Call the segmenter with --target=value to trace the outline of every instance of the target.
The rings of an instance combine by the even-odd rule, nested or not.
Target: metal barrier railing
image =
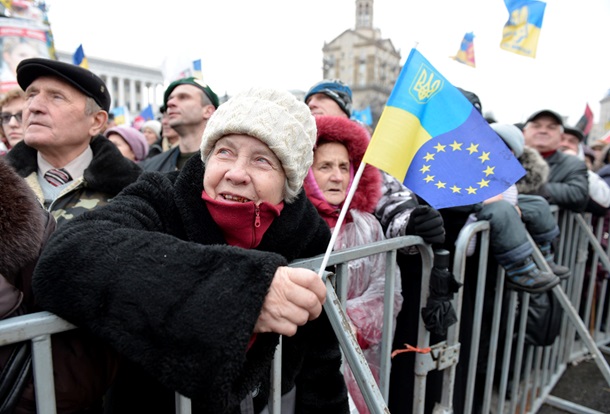
[[[16,317],[0,321],[0,346],[26,341],[32,341],[32,361],[36,403],[38,414],[56,414],[53,372],[51,352],[51,335],[73,329],[76,327],[61,318],[48,312],[40,312],[38,313]]]
[[[606,380],[610,385],[610,369],[600,350],[601,345],[610,341],[609,335],[599,329],[602,317],[607,319],[608,312],[602,300],[596,314],[598,322],[593,325],[588,323],[590,305],[596,296],[591,288],[582,291],[589,267],[585,266],[590,248],[594,253],[593,262],[598,259],[606,270],[610,269],[607,251],[603,250],[599,242],[600,231],[595,237],[585,216],[561,210],[559,217],[561,232],[557,254],[558,261],[571,267],[572,277],[553,288],[553,293],[557,298],[563,310],[562,328],[559,335],[551,346],[529,346],[525,340],[530,294],[504,290],[504,270],[498,266],[497,271],[486,274],[489,253],[486,247],[488,243],[486,226],[482,223],[475,223],[464,228],[457,240],[453,272],[463,280],[466,267],[466,248],[471,238],[481,232],[480,249],[474,303],[472,343],[467,363],[466,390],[464,405],[457,411],[493,413],[536,412],[546,403],[580,412],[594,413],[594,411],[551,396],[551,391],[567,368],[568,363],[585,355],[591,355]],[[445,371],[442,404],[437,404],[434,412],[453,413],[452,387],[448,381],[458,381],[447,377],[454,371]],[[534,258],[538,265],[547,271],[551,271],[544,257],[530,237],[534,250]],[[482,329],[490,328],[489,343],[482,343],[480,336]],[[486,314],[484,303],[493,303],[493,312]],[[595,273],[589,277],[589,284],[594,283]],[[487,348],[487,352],[480,353],[482,345]],[[475,397],[475,389],[483,390]],[[605,294],[606,280],[601,291]],[[585,297],[585,303],[582,307],[581,297]],[[462,319],[459,325],[470,322]],[[485,328],[480,323],[486,318]],[[597,266],[589,266],[595,271]]]
[[[386,403],[389,391],[390,360],[393,328],[393,297],[395,292],[393,279],[395,274],[397,249],[413,246],[417,247],[424,262],[423,273],[426,289],[422,289],[422,301],[427,295],[427,289],[433,256],[431,249],[420,237],[406,236],[334,252],[330,256],[327,266],[336,266],[337,289],[344,300],[339,299],[331,279],[326,277],[327,291],[327,299],[324,306],[325,311],[337,335],[343,354],[355,377],[371,413],[389,413]],[[375,254],[386,254],[386,264],[386,280],[384,298],[384,328],[382,340],[382,358],[380,379],[381,390],[377,385],[354,335],[351,330],[342,304],[345,300],[347,281],[347,265],[349,261]],[[42,414],[56,414],[50,336],[77,327],[48,312],[41,312],[0,321],[0,346],[28,340],[32,341],[33,365],[38,412]],[[281,339],[273,362],[271,392],[269,407],[270,413],[280,413],[281,401]],[[309,268],[318,271],[323,259],[323,255],[293,262],[289,266]],[[190,400],[176,393],[176,414],[190,414],[191,410]]]
[[[458,411],[469,413],[537,412],[544,403],[581,412],[596,413],[551,395],[552,390],[565,371],[569,362],[591,355],[610,385],[610,370],[600,350],[605,349],[610,341],[610,318],[606,299],[607,277],[597,290],[595,276],[587,278],[588,269],[596,270],[598,264],[610,271],[609,253],[599,242],[604,236],[601,224],[592,229],[590,216],[561,211],[557,215],[561,230],[557,253],[557,261],[570,267],[573,275],[552,290],[565,310],[560,335],[552,345],[543,347],[525,344],[525,334],[530,294],[504,291],[504,271],[499,265],[496,272],[489,273],[489,222],[479,221],[464,227],[456,243],[452,270],[457,279],[464,284],[467,266],[474,263],[477,267],[473,317],[449,327],[445,341],[430,345],[430,337],[418,313],[418,348],[431,347],[431,353],[415,355],[413,414],[422,414],[429,404],[434,404],[433,413],[453,413],[456,381],[466,381],[464,404]],[[327,266],[335,266],[336,279],[327,278],[328,294],[325,309],[337,334],[345,360],[352,370],[371,413],[387,413],[393,325],[392,310],[394,287],[393,281],[397,250],[410,246],[418,248],[422,261],[422,289],[420,293],[420,307],[425,306],[433,257],[432,249],[417,236],[406,236],[331,253]],[[375,254],[386,254],[386,281],[381,373],[379,388],[350,329],[343,308],[346,295],[348,261]],[[0,346],[28,340],[32,341],[34,379],[38,412],[42,414],[55,414],[55,407],[50,335],[76,328],[71,324],[46,311],[0,321]],[[269,407],[271,413],[280,413],[281,354],[276,354],[272,370],[272,390]],[[426,381],[428,373],[434,370],[443,371],[443,386],[439,401],[426,401]],[[460,331],[465,322],[474,326],[468,360],[461,361]],[[318,272],[322,256],[292,262],[291,266],[307,267]],[[176,414],[189,414],[192,408],[188,399],[176,393]],[[478,237],[478,257],[467,257],[467,247],[471,237]],[[461,317],[464,297],[462,288],[451,303]],[[481,334],[483,321],[490,327],[489,343],[481,350]],[[541,266],[548,266],[534,243],[535,261]],[[457,363],[467,364],[465,377],[457,378]],[[486,300],[494,301],[493,312],[486,314],[483,307]],[[485,371],[479,370],[482,360]]]

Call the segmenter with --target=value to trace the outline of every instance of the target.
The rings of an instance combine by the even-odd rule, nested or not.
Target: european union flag
[[[457,54],[452,58],[459,62],[467,65],[471,67],[475,67],[474,42],[473,44],[474,35],[471,31],[470,33],[466,33],[461,43],[460,48]]]
[[[88,61],[84,53],[84,50],[82,44],[78,46],[78,47],[73,55],[73,62],[75,65],[80,66],[86,69],[88,69],[89,68]]]
[[[546,3],[540,1],[530,0],[504,0],[509,13],[509,19],[505,25],[503,31],[503,37],[500,46],[503,49],[511,52],[529,57],[535,58],[536,54],[538,41],[540,34]]]
[[[435,208],[443,208],[477,203],[501,193],[523,176],[525,171],[519,162],[497,134],[491,129],[486,121],[458,89],[450,83],[416,50],[412,49],[380,118],[362,162],[373,165],[391,174]]]
[[[154,118],[154,114],[151,103],[145,108],[143,109],[139,115],[140,116],[141,116],[144,121],[153,120]]]

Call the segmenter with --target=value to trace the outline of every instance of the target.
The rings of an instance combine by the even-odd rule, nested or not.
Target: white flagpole
[[[356,190],[364,169],[367,163],[361,162],[359,168],[356,173],[352,182],[352,184],[345,200],[336,224],[333,230],[332,236],[326,251],[318,274],[321,277],[326,267],[329,260],[329,257],[333,249],[340,230],[341,226],[346,214],[354,194]]]

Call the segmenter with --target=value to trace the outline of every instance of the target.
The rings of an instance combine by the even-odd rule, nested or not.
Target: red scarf
[[[549,157],[557,152],[557,150],[553,150],[546,152],[542,152],[540,153],[543,158],[545,159]]]
[[[228,244],[231,245],[246,248],[254,248],[260,244],[263,236],[275,218],[279,216],[284,206],[283,201],[276,205],[264,202],[257,206],[253,202],[241,203],[225,202],[211,199],[204,190],[202,193],[202,198],[205,202],[212,217],[221,229]]]

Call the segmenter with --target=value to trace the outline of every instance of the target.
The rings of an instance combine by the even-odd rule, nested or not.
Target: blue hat
[[[315,94],[321,93],[326,95],[335,101],[344,112],[350,117],[352,108],[352,92],[349,86],[337,79],[330,80],[326,79],[316,84],[309,90],[304,99],[305,104],[311,96]]]

